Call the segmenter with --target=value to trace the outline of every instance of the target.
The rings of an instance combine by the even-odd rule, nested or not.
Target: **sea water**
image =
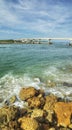
[[[55,42],[51,45],[45,44],[0,44],[0,98],[4,100],[3,101],[10,97],[10,96],[15,95],[18,97],[19,92],[22,87],[25,87],[32,86],[38,89],[45,89],[43,90],[47,93],[52,93],[63,98],[64,96],[72,100],[72,47],[69,47],[67,42]],[[52,82],[56,84],[57,85],[51,87],[47,86],[49,85],[47,84]]]

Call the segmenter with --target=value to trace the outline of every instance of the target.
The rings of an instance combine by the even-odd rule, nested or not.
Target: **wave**
[[[72,69],[70,67],[70,70],[67,66],[66,68],[64,67],[58,68],[60,67],[50,66],[52,67],[48,67],[48,69],[44,70],[44,73],[43,71],[44,77],[45,77],[49,79],[53,80],[57,82],[65,82],[72,83],[72,72],[71,74]]]
[[[47,87],[47,84],[45,82],[41,82],[39,78],[37,77],[33,77],[35,78],[30,77],[28,74],[20,75],[14,75],[10,73],[9,73],[5,75],[1,78],[0,79],[0,98],[4,99],[3,100],[3,102],[4,102],[11,97],[11,96],[16,95],[19,100],[19,95],[18,97],[21,88],[24,87],[29,87],[31,86],[36,88],[37,89],[43,89],[47,95],[48,94],[51,93],[59,97],[64,98],[66,97],[67,98],[71,100],[72,100],[72,86],[68,87],[69,86],[63,86],[62,81],[65,81],[67,79],[69,78],[68,77],[64,77],[64,76],[60,78],[61,77],[57,77],[59,76],[57,75],[58,76],[54,75],[59,73],[56,68],[51,68],[51,71],[46,71],[45,74],[48,75],[53,75],[55,79],[55,83],[57,81],[57,84],[53,87]],[[18,101],[14,104],[20,106],[24,103],[23,102],[19,101]],[[51,82],[51,81],[48,77],[48,81]],[[60,81],[61,79],[61,83],[59,82],[58,81]],[[68,81],[72,80],[71,79],[69,80]],[[2,104],[1,102],[0,104]],[[62,79],[63,77],[63,80]]]

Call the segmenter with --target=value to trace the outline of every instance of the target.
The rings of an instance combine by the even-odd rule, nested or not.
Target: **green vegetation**
[[[14,43],[15,41],[11,39],[7,40],[0,40],[0,44],[10,43]]]

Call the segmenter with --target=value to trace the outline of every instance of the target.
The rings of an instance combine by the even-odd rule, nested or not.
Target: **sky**
[[[38,37],[36,38],[51,37],[72,37],[72,0],[0,0],[0,39],[12,39],[29,38],[33,38]]]

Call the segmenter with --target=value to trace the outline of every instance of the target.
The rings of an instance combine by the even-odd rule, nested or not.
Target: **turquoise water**
[[[66,82],[67,83],[72,84],[72,47],[70,47],[69,48],[68,43],[64,42],[65,43],[61,42],[59,43],[57,42],[51,45],[45,44],[4,44],[0,44],[0,91],[0,96],[4,98],[7,96],[12,94],[12,92],[16,94],[21,87],[31,85],[39,88],[40,87],[41,87],[47,91],[48,91],[48,89],[53,92],[56,93],[56,91],[60,93],[63,92],[66,94],[68,94],[72,93],[72,88],[71,84],[70,87],[66,86],[62,86],[62,83]],[[47,88],[47,82],[54,82],[58,84],[54,87],[56,88]]]

